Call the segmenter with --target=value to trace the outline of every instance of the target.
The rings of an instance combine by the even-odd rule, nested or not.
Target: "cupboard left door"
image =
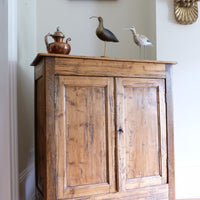
[[[56,79],[56,92],[55,131],[57,139],[57,193],[58,199],[64,199],[104,194],[115,192],[116,188],[115,177],[114,146],[115,136],[113,92],[113,78],[95,77],[86,77],[58,76]]]

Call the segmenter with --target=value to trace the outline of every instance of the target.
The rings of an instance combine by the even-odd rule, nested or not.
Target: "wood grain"
[[[163,64],[167,64],[174,65],[178,63],[174,62],[166,61],[148,60],[144,60],[128,59],[124,59],[108,57],[103,57],[85,56],[69,55],[59,54],[43,53],[39,53],[35,58],[31,64],[31,66],[35,66],[44,58],[48,57],[59,58],[63,58],[67,60],[68,59],[73,58],[77,59],[94,60],[92,61],[96,62],[104,60],[111,61],[111,62],[116,61],[120,62],[129,61],[133,61],[139,63],[153,63],[157,64],[158,63]]]
[[[55,200],[56,198],[56,139],[54,129],[54,123],[55,125],[54,116],[54,89],[55,85],[54,80],[54,58],[45,59],[44,73],[45,75],[45,101],[46,109],[45,113],[46,117],[45,123],[46,137],[46,175],[47,173],[46,180],[46,193],[45,195],[47,200]]]
[[[130,189],[166,183],[167,179],[167,173],[166,175],[167,168],[166,157],[167,159],[166,143],[165,96],[165,86],[163,80],[155,79],[138,79],[116,78],[117,96],[116,95],[117,104],[117,127],[123,129],[123,133],[118,136],[119,140],[118,149],[119,159],[118,164],[119,168],[118,175],[121,182],[119,186],[123,192],[126,189]]]
[[[169,200],[175,200],[174,167],[173,111],[172,106],[171,71],[172,62],[150,61],[94,57],[78,56],[69,56],[50,54],[38,54],[33,63],[35,67],[35,129],[36,151],[36,196],[38,200],[67,200],[71,199],[84,200]]]
[[[41,60],[35,68],[34,74],[35,78],[35,80],[39,79],[40,77],[44,75],[44,60]]]
[[[108,166],[107,159],[108,155],[107,154],[106,129],[106,115],[107,111],[105,103],[106,88],[100,87],[66,86],[65,89],[65,102],[64,102],[66,110],[66,131],[67,129],[66,138],[67,142],[66,146],[67,158],[67,175],[66,173],[67,185],[70,187],[89,184],[108,183],[107,164]],[[98,113],[98,115],[94,115],[94,113]]]
[[[86,197],[76,198],[76,200],[168,200],[168,185],[166,184],[164,185],[163,185],[151,187],[140,188],[132,190],[129,190],[125,192],[112,193],[104,195],[98,195],[90,196]],[[73,199],[68,199],[71,200]]]
[[[57,87],[56,108],[56,131],[58,134],[58,183],[60,185],[58,193],[59,193],[59,198],[76,197],[96,194],[107,193],[115,190],[114,173],[114,165],[113,161],[114,155],[114,143],[112,138],[114,133],[114,124],[112,103],[113,89],[113,82],[111,78],[99,78],[89,77],[85,78],[79,77],[68,77],[60,76],[58,81],[59,86]],[[63,184],[65,190],[61,189]]]
[[[43,76],[35,81],[36,89],[35,95],[36,97],[36,105],[35,109],[36,113],[36,121],[35,128],[36,126],[35,143],[35,150],[36,152],[35,157],[36,183],[36,187],[42,195],[46,195],[46,147],[46,136],[45,134],[46,132],[44,124],[45,120],[45,103],[44,84],[44,76]]]
[[[73,75],[94,76],[111,76],[132,77],[157,77],[164,78],[165,76],[165,66],[164,64],[156,63],[158,64],[150,63],[146,63],[131,61],[127,61],[121,62],[115,61],[111,62],[108,60],[100,60],[100,62],[94,62],[94,60],[84,59],[72,59],[56,58],[55,61],[55,73],[58,75]]]
[[[45,96],[45,85],[44,64],[44,60],[40,60],[42,61],[35,67],[34,79],[35,77],[35,86],[34,90],[35,94],[35,142],[35,180],[36,188],[35,186],[36,199],[40,200],[44,200],[45,197],[46,199],[46,147],[46,131],[45,122],[46,118],[45,111],[46,113]]]

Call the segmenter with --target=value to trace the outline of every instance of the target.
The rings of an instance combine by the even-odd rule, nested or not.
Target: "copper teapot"
[[[66,43],[63,42],[64,37],[65,38],[64,34],[60,31],[59,27],[57,27],[57,31],[53,34],[48,33],[45,37],[45,42],[48,53],[65,54],[69,54],[71,50],[71,45],[70,47],[69,41],[71,41],[71,38],[70,37],[66,39]],[[53,44],[48,42],[48,37],[51,36],[54,40]]]

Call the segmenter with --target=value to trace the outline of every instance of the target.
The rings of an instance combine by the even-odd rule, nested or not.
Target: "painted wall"
[[[156,39],[155,30],[155,0],[134,0],[136,1],[128,0],[95,0],[91,1],[85,0],[45,0],[41,1],[37,0],[37,48],[38,52],[46,52],[46,48],[44,42],[44,36],[49,32],[54,33],[57,26],[60,26],[62,32],[68,37],[70,36],[72,40],[71,43],[72,49],[71,54],[93,56],[103,56],[104,43],[96,38],[95,32],[98,24],[97,19],[89,19],[90,16],[102,16],[104,20],[104,26],[112,31],[120,41],[120,43],[108,44],[107,55],[111,57],[124,58],[132,58],[139,59],[139,49],[133,42],[132,32],[123,30],[124,27],[136,26],[137,31],[147,35],[154,45],[154,48],[149,48],[147,54],[149,59],[156,59],[156,47],[155,43]]]
[[[37,53],[36,48],[36,2],[28,0],[19,0],[18,3],[18,135],[19,157],[19,178],[20,200],[31,200],[33,196],[34,192],[34,71],[33,67],[30,67],[30,64]]]
[[[1,69],[0,78],[0,158],[1,162],[0,167],[0,199],[6,199],[10,200],[11,196],[10,167],[10,129],[9,124],[10,126],[9,110],[10,112],[9,105],[9,78],[8,57],[8,2],[5,0],[4,1],[0,1],[0,22],[1,26],[0,31],[0,38],[4,38],[1,43],[0,54],[0,65]]]
[[[200,178],[200,147],[199,143],[200,139],[200,115],[199,117],[200,109],[200,80],[199,76],[200,72],[200,55],[199,57],[200,41],[199,37],[200,29],[200,19],[192,25],[181,25],[176,23],[173,12],[173,0],[156,0],[156,18],[157,32],[156,30],[157,38],[157,60],[170,60],[179,62],[174,68],[173,79],[174,114],[175,148],[176,181],[176,190],[177,198],[182,199],[200,198],[199,182]]]

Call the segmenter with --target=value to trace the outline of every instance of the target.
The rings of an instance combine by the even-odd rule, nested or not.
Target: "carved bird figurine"
[[[93,17],[90,17],[90,19],[95,18],[97,18],[99,22],[99,24],[96,30],[96,34],[99,39],[105,42],[104,51],[104,56],[106,56],[106,42],[119,42],[119,41],[113,33],[109,30],[105,28],[104,29],[103,22],[103,18],[99,16],[100,17],[95,16],[91,16]]]
[[[145,54],[145,47],[148,46],[153,46],[149,39],[145,36],[143,35],[138,34],[136,31],[135,27],[133,26],[129,28],[125,28],[125,30],[130,30],[132,32],[134,41],[136,44],[137,45],[140,47],[140,60],[141,58],[141,48],[143,45],[144,49],[144,59],[146,55]]]

